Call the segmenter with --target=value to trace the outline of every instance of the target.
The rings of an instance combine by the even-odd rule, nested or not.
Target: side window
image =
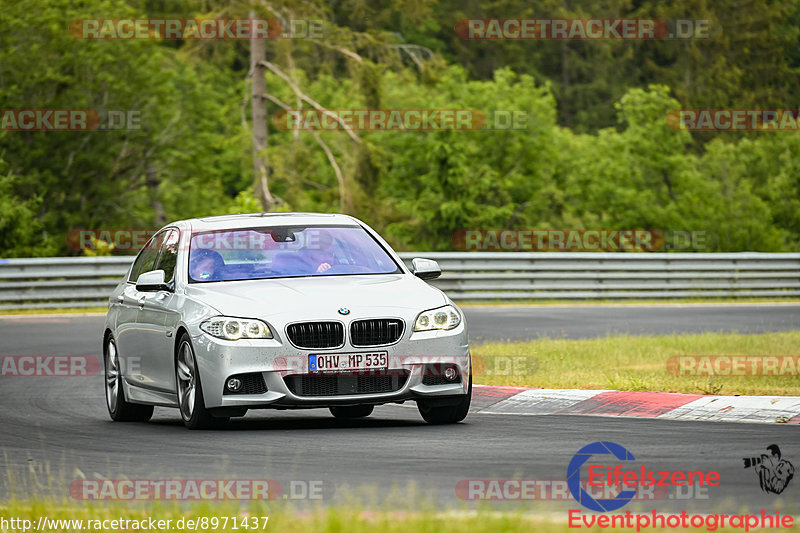
[[[169,282],[173,279],[177,261],[179,238],[179,232],[173,229],[168,232],[161,246],[161,251],[156,269],[164,270],[165,274],[165,281]]]
[[[160,247],[166,232],[161,232],[153,237],[142,250],[134,263],[129,280],[131,282],[135,282],[141,274],[154,270]]]

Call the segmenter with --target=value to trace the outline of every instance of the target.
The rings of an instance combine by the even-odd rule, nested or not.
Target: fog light
[[[451,381],[455,381],[457,377],[457,372],[455,367],[447,367],[444,371],[444,376],[447,380]]]
[[[238,378],[230,378],[227,382],[226,386],[228,390],[232,392],[236,392],[240,390],[242,386],[242,381]]]

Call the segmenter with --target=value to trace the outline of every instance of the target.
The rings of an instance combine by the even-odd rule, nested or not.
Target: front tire
[[[436,406],[435,400],[427,400],[421,399],[417,401],[418,410],[425,421],[431,424],[437,425],[458,423],[465,419],[468,413],[471,402],[472,388],[472,376],[470,372],[468,391],[466,395],[455,405]]]
[[[199,375],[194,352],[188,334],[184,333],[180,340],[176,360],[176,380],[179,408],[183,422],[188,429],[210,429],[224,425],[230,418],[215,418],[205,406],[203,396],[203,391]]]
[[[119,422],[146,422],[153,416],[154,407],[150,405],[133,404],[126,400],[122,383],[123,377],[116,343],[113,337],[109,336],[106,342],[104,353],[105,381],[105,394],[108,411],[112,420]]]
[[[374,411],[374,406],[370,405],[359,405],[355,406],[338,406],[328,408],[333,416],[339,419],[351,419],[364,418],[370,415]]]

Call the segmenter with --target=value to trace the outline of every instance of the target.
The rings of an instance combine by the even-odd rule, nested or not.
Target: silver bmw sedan
[[[424,282],[442,274],[436,261],[414,258],[411,271],[385,241],[366,224],[350,216],[306,213],[271,213],[210,217],[172,223],[158,231],[141,251],[111,296],[103,334],[106,403],[114,421],[148,421],[155,406],[177,407],[186,426],[192,429],[216,427],[253,409],[328,408],[336,418],[368,417],[375,405],[415,400],[421,416],[431,424],[457,423],[466,417],[471,401],[472,378],[467,331],[462,311],[442,292]]]

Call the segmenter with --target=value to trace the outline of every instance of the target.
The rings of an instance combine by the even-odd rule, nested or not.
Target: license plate
[[[384,370],[388,368],[388,356],[387,352],[374,352],[370,353],[330,354],[313,354],[309,355],[309,371],[314,372],[335,372],[361,370]]]

